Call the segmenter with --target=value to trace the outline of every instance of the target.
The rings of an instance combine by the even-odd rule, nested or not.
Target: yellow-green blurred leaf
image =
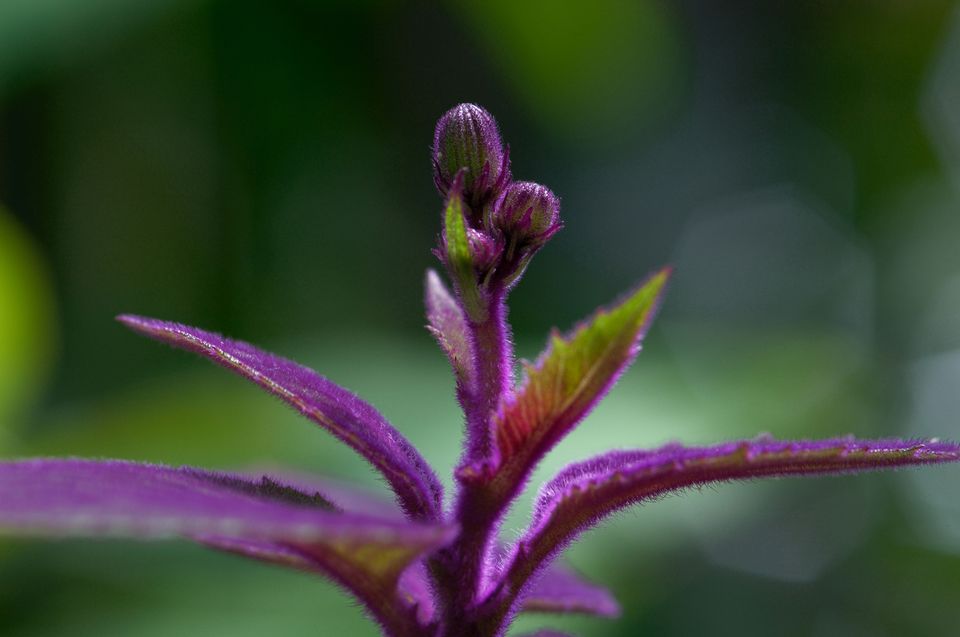
[[[11,430],[16,412],[28,404],[35,397],[49,370],[54,346],[54,322],[53,295],[50,282],[41,259],[30,239],[5,210],[0,206],[0,450]]]

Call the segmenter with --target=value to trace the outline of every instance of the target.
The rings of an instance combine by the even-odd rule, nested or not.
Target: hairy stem
[[[474,635],[481,637],[497,634],[498,627],[484,627],[483,618],[476,616],[476,607],[481,595],[499,518],[504,507],[499,497],[485,485],[463,483],[455,507],[455,517],[461,529],[461,534],[453,545],[441,551],[431,564],[431,572],[440,595],[444,635]],[[479,323],[471,321],[469,326],[473,345],[476,384],[474,393],[465,404],[468,438],[464,466],[493,458],[495,453],[492,425],[492,417],[504,395],[512,386],[513,351],[506,316],[506,291],[503,286],[495,283],[486,293],[487,307],[486,319]]]
[[[505,301],[506,291],[495,283],[487,294],[486,319],[480,323],[469,321],[475,359],[475,387],[473,395],[466,406],[468,440],[465,459],[473,461],[490,458],[493,451],[493,436],[490,418],[503,396],[510,388],[512,383],[513,353],[508,324],[506,320],[507,309]]]

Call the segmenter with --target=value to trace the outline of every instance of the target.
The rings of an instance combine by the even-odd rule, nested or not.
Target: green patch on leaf
[[[464,305],[465,310],[473,322],[480,323],[486,320],[487,309],[482,301],[474,269],[474,263],[466,230],[465,207],[463,196],[455,185],[447,201],[444,217],[444,234],[446,249],[445,256],[449,270],[454,279]]]
[[[640,342],[656,311],[671,270],[667,267],[650,277],[634,291],[612,307],[600,310],[565,337],[554,331],[548,348],[534,365],[526,365],[526,379],[518,393],[503,406],[496,417],[495,428],[498,445],[503,461],[523,451],[524,455],[551,446],[585,416],[592,406],[609,388],[638,352]]]

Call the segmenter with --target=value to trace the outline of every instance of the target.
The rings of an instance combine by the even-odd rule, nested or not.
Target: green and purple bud
[[[446,197],[457,175],[461,170],[465,170],[463,187],[464,195],[475,216],[481,215],[484,207],[495,199],[510,179],[508,150],[504,148],[495,120],[489,112],[475,104],[460,104],[446,112],[438,122],[435,130],[433,150],[434,181],[442,197]]]
[[[478,273],[478,259],[474,249],[481,248],[482,241],[475,238],[472,242],[470,234],[475,230],[470,227],[468,219],[469,207],[463,195],[463,187],[465,171],[461,170],[455,176],[448,193],[443,215],[443,229],[440,239],[440,244],[434,253],[439,257],[452,281],[463,309],[471,320],[480,323],[486,320],[488,308],[481,291]]]
[[[467,235],[474,266],[479,276],[481,277],[495,265],[501,254],[503,249],[502,243],[493,236],[483,231],[472,228],[467,228]]]
[[[539,247],[562,227],[559,217],[560,202],[558,198],[548,187],[532,182],[513,182],[506,188],[497,202],[492,215],[491,223],[507,237],[509,242],[514,242],[519,245],[534,245]]]

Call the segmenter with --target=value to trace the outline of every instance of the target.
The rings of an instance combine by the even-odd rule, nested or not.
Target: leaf
[[[613,595],[605,588],[587,581],[570,569],[556,565],[551,565],[530,585],[522,600],[521,612],[578,613],[613,618],[620,616],[620,607]]]
[[[474,359],[466,317],[453,296],[447,289],[439,276],[433,269],[427,270],[425,289],[425,303],[427,311],[428,328],[448,357],[456,375],[458,383],[468,392],[474,392]]]
[[[474,268],[474,262],[467,233],[465,213],[466,204],[462,195],[463,181],[463,170],[457,176],[449,192],[444,211],[443,240],[445,250],[444,261],[458,291],[465,311],[475,323],[483,323],[487,317],[486,307],[482,300]]]
[[[243,539],[231,537],[198,535],[191,538],[202,544],[215,549],[253,559],[310,572],[325,572],[323,566],[308,554],[293,547],[276,541],[253,539]]]
[[[605,588],[587,581],[569,568],[554,564],[547,568],[535,580],[524,595],[520,611],[533,613],[582,614],[613,618],[620,615],[620,607],[613,595]],[[421,563],[404,572],[400,584],[401,592],[409,605],[420,609],[420,622],[426,625],[435,612],[432,592],[426,571]],[[277,555],[280,560],[288,559],[286,555]]]
[[[431,552],[451,540],[456,530],[450,527],[336,512],[325,498],[269,478],[252,480],[240,476],[122,461],[97,461],[77,459],[37,459],[0,463],[0,532],[18,535],[60,537],[120,537],[144,539],[186,538],[250,557],[307,570],[322,572],[355,594],[385,625],[400,625],[416,621],[404,606],[397,603],[397,582],[403,570],[425,553]]]
[[[537,499],[531,524],[515,547],[507,577],[513,590],[521,590],[535,573],[581,533],[612,513],[629,505],[656,499],[683,488],[733,480],[776,476],[840,474],[893,467],[959,461],[960,445],[933,440],[927,441],[894,439],[878,440],[860,440],[850,437],[813,441],[777,441],[765,436],[753,440],[737,441],[709,447],[685,447],[674,444],[654,450],[612,452],[568,467],[542,487]]]
[[[431,623],[435,617],[436,609],[432,588],[425,563],[421,560],[408,568],[402,573],[398,585],[399,598],[415,613],[420,624],[427,625]]]
[[[402,513],[393,502],[363,488],[311,475],[287,472],[273,472],[269,482],[285,484],[306,494],[321,494],[336,509],[351,514],[364,514],[383,520],[403,520]],[[209,547],[270,563],[315,573],[325,573],[324,565],[308,555],[288,545],[267,541],[207,536],[196,539]],[[435,611],[431,588],[422,560],[408,566],[401,574],[397,583],[397,597],[417,619],[421,625],[427,625],[433,618]]]
[[[655,314],[671,271],[667,267],[653,275],[620,302],[607,309],[602,309],[564,338],[554,331],[548,347],[535,364],[526,366],[526,377],[520,389],[502,404],[495,418],[495,431],[502,464],[507,464],[512,459],[520,465],[518,472],[527,473],[534,463],[586,416],[593,406],[609,389],[638,353],[641,341]]]
[[[410,443],[369,404],[310,369],[278,356],[262,351],[247,343],[227,339],[217,334],[176,323],[123,314],[118,320],[139,333],[176,347],[199,354],[254,382],[286,402],[355,450],[381,472],[397,496],[399,504],[414,519],[440,519],[443,493],[440,483],[427,463]]]
[[[378,490],[369,489],[358,485],[308,473],[293,471],[266,466],[262,472],[293,488],[304,492],[321,494],[339,511],[369,515],[378,518],[403,520],[404,516],[395,501],[387,498]]]

